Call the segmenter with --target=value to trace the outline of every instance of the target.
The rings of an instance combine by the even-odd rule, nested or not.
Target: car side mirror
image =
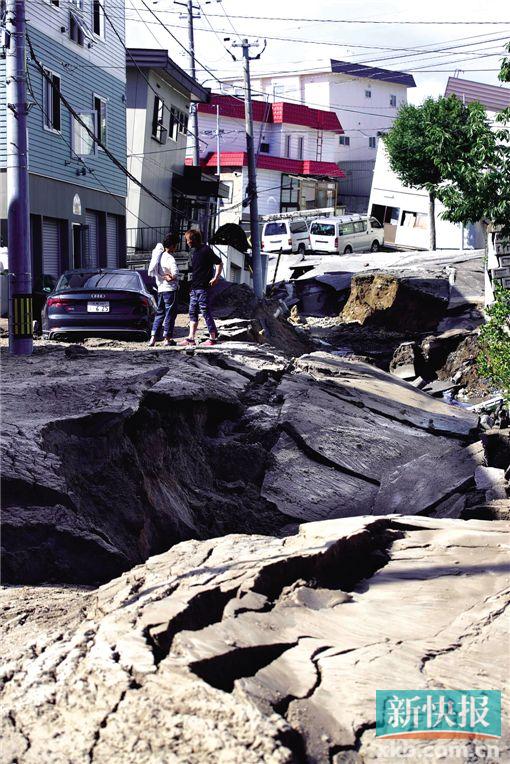
[[[42,291],[46,293],[51,293],[52,290],[51,287],[43,287],[43,289]]]

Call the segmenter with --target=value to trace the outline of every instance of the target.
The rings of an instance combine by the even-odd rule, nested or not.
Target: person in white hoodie
[[[161,327],[163,324],[163,344],[167,346],[176,344],[172,337],[177,313],[178,285],[178,268],[173,254],[179,243],[179,236],[175,234],[168,234],[162,243],[157,244],[152,253],[148,274],[156,279],[158,291],[158,305],[152,328],[149,346],[155,346],[156,338]]]

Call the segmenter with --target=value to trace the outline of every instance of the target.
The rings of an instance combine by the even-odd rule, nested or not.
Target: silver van
[[[356,251],[361,252],[377,252],[384,245],[384,230],[376,219],[361,215],[346,215],[341,217],[317,219],[311,224],[310,231],[311,246],[313,251],[340,254],[349,254]]]
[[[304,219],[285,219],[269,221],[264,224],[262,231],[262,251],[268,253],[274,252],[293,253],[299,252],[303,254],[310,249],[310,237],[308,227]]]

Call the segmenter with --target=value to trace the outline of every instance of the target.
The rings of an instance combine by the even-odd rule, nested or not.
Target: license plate
[[[87,304],[87,312],[100,313],[106,313],[110,311],[110,306],[109,302],[90,302],[90,300]]]

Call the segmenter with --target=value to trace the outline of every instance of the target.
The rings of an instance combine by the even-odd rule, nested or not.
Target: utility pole
[[[245,38],[239,43],[233,43],[231,47],[241,47],[243,58],[245,109],[246,140],[248,163],[248,175],[247,198],[250,208],[250,225],[252,252],[254,290],[257,297],[262,298],[264,291],[258,213],[258,206],[255,145],[254,135],[250,72],[250,61],[260,58],[265,49],[266,45],[258,55],[250,58],[250,47],[259,47],[259,42],[251,43]]]
[[[189,74],[196,81],[195,43],[194,45],[194,19],[200,18],[200,13],[195,14],[195,11],[200,11],[199,7],[193,5],[193,0],[187,0],[187,2],[180,2],[176,0],[175,4],[180,5],[185,7],[187,11],[189,48]],[[197,104],[191,103],[190,111],[191,111],[193,139],[193,164],[198,167],[200,163],[199,150],[198,113]]]
[[[220,183],[221,166],[220,147],[220,107],[218,103],[216,106],[216,143],[217,165],[217,171],[218,183]],[[216,229],[220,228],[220,206],[219,187],[216,202]]]
[[[6,57],[7,135],[7,187],[9,298],[9,348],[12,355],[30,355],[33,350],[32,309],[32,281],[29,224],[29,196],[27,119],[29,108],[26,98],[25,0],[6,0]]]

